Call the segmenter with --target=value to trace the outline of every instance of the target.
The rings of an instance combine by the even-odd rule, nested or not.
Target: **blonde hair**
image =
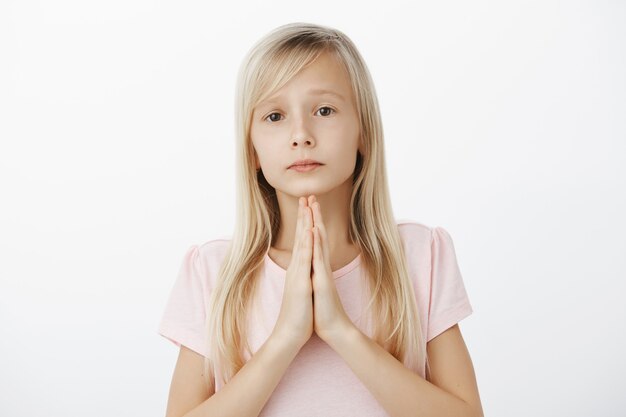
[[[360,249],[362,262],[368,278],[366,283],[370,296],[366,309],[373,308],[368,318],[377,317],[371,338],[409,368],[421,370],[421,364],[427,361],[426,346],[422,333],[415,295],[397,225],[391,207],[386,173],[382,124],[374,85],[364,60],[351,40],[341,31],[325,26],[298,22],[281,26],[268,33],[249,50],[238,72],[235,109],[236,147],[236,216],[234,233],[211,294],[206,318],[209,355],[205,360],[205,376],[209,385],[214,384],[212,377],[217,366],[224,386],[244,365],[243,348],[251,356],[247,335],[247,320],[252,298],[256,291],[256,275],[263,265],[264,257],[272,245],[280,223],[280,213],[275,191],[255,167],[255,152],[250,139],[251,118],[255,106],[285,85],[290,79],[324,52],[332,53],[344,66],[349,76],[359,119],[363,153],[357,155],[350,205],[351,216],[349,230],[350,241]]]

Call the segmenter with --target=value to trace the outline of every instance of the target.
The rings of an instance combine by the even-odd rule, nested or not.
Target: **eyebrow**
[[[309,95],[310,94],[325,95],[332,95],[340,99],[345,101],[345,100],[344,96],[334,91],[329,90],[321,88],[316,88],[318,89],[312,89],[308,90]]]
[[[340,99],[340,100],[347,101],[345,97],[339,93],[335,91],[330,90],[322,88],[312,88],[307,91],[307,94],[314,95],[330,95]],[[274,98],[264,100],[261,104],[270,104],[274,102],[281,97],[279,96],[272,97]]]

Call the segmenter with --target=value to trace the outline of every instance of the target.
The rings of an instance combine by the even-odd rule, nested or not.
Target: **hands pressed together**
[[[334,337],[339,337],[354,325],[346,313],[339,298],[330,266],[330,256],[328,242],[319,204],[313,196],[299,198],[298,216],[293,249],[290,263],[287,270],[282,304],[274,332],[288,338],[300,347],[305,344],[314,331],[323,341],[330,342]]]

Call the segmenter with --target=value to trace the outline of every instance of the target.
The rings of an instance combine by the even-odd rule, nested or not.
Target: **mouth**
[[[315,170],[323,164],[317,163],[311,163],[309,164],[293,165],[288,169],[293,170],[299,172],[307,172]]]

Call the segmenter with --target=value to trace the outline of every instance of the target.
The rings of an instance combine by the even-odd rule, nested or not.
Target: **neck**
[[[350,209],[351,185],[351,178],[343,184],[326,193],[314,194],[319,204],[328,242],[329,252],[333,254],[345,251],[345,248],[352,246],[349,236],[349,231],[351,216]],[[307,199],[312,193],[301,195],[290,195],[277,190],[277,198],[280,210],[280,227],[273,246],[278,250],[291,252],[294,246],[295,231],[297,222],[298,202],[299,197],[303,196]]]

